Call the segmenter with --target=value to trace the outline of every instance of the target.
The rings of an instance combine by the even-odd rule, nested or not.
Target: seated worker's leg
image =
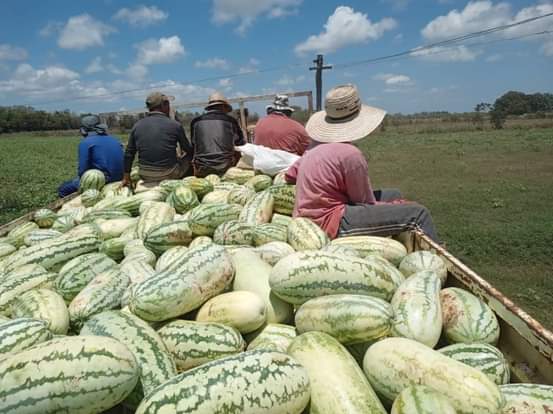
[[[420,228],[423,231],[434,241],[438,241],[436,231],[430,213],[426,207],[416,203],[404,203],[406,204],[386,205],[357,205],[347,206],[339,227],[338,237],[361,235],[388,236],[396,235],[404,231]]]
[[[71,194],[77,191],[78,191],[79,187],[80,180],[78,178],[64,182],[59,186],[58,191],[58,195],[62,198]]]
[[[403,198],[399,189],[391,188],[385,188],[377,190],[373,191],[376,200],[378,201],[387,202]]]

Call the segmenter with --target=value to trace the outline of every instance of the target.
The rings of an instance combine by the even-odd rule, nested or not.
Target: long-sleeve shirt
[[[100,170],[104,173],[107,182],[111,182],[121,180],[123,176],[123,145],[115,138],[108,135],[98,135],[94,133],[91,133],[79,143],[78,152],[78,157],[79,161],[78,170],[78,176],[81,177],[88,169],[96,169]]]
[[[300,155],[304,153],[311,142],[311,139],[303,126],[298,122],[281,113],[274,112],[258,121],[255,128],[255,144]]]
[[[138,152],[139,165],[151,169],[157,169],[161,170],[174,167],[177,163],[177,156],[176,149],[178,144],[182,151],[186,153],[186,158],[191,159],[193,155],[193,149],[186,137],[184,130],[181,124],[171,119],[163,113],[159,112],[150,112],[146,117],[138,121],[131,130],[125,154],[125,162],[124,167],[126,173],[130,172],[136,152]]]
[[[368,178],[368,165],[361,151],[349,143],[329,143],[318,145],[304,154],[286,173],[286,182],[296,184],[296,200],[293,215],[310,218],[316,223],[332,238],[336,237],[347,204],[375,204],[376,202],[371,184]]]

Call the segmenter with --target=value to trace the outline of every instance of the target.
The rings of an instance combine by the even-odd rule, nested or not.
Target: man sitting
[[[138,161],[140,177],[146,185],[152,185],[166,179],[178,179],[191,174],[190,161],[193,155],[193,149],[187,139],[182,124],[170,118],[171,107],[170,103],[175,97],[165,95],[160,92],[153,92],[146,98],[146,105],[149,110],[146,117],[138,121],[131,130],[124,158],[124,172],[123,185],[131,185],[130,174],[135,155],[138,151]],[[177,144],[179,148],[180,155],[178,155]]]
[[[361,235],[389,236],[398,234],[404,231],[417,228],[422,229],[431,239],[438,240],[430,213],[425,207],[416,203],[401,200],[399,191],[389,191],[373,192],[368,176],[368,166],[362,152],[351,143],[365,138],[378,127],[384,118],[385,111],[362,104],[355,85],[343,85],[331,89],[326,96],[325,109],[312,115],[307,124],[306,130],[319,144],[308,150],[287,172],[286,177],[287,182],[296,184],[296,200],[293,215],[310,218],[326,231],[330,238],[342,236]]]
[[[255,130],[255,144],[296,154],[301,156],[310,144],[311,140],[305,128],[298,122],[292,119],[291,116],[294,110],[288,103],[288,96],[284,95],[277,95],[272,105],[267,106],[267,116],[258,121]]]
[[[104,173],[107,183],[121,180],[123,176],[123,148],[121,143],[115,138],[107,134],[107,125],[103,124],[98,116],[94,115],[83,116],[81,122],[80,133],[84,139],[79,143],[78,152],[78,177],[81,177],[87,170],[94,169],[100,170]],[[80,179],[78,178],[64,182],[58,189],[58,193],[60,197],[64,197],[78,190]]]
[[[194,150],[194,176],[204,177],[210,174],[222,175],[238,161],[239,155],[233,147],[245,144],[243,133],[236,119],[227,114],[232,111],[232,107],[222,94],[216,92],[210,96],[208,104],[205,108],[206,112],[192,120],[191,127],[191,139]]]

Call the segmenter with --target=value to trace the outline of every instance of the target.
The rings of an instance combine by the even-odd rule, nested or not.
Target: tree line
[[[502,128],[508,116],[531,114],[535,118],[544,117],[553,112],[553,93],[543,93],[527,94],[517,91],[509,91],[496,99],[493,104],[482,102],[476,105],[473,112],[461,113],[450,113],[445,111],[433,112],[423,112],[408,115],[398,114],[388,115],[385,125],[404,121],[413,122],[424,119],[437,119],[454,122],[467,121],[478,123],[483,123],[486,117],[495,128]],[[65,130],[74,130],[79,128],[81,115],[67,110],[50,112],[33,108],[29,106],[0,106],[0,133]],[[111,115],[104,120],[110,129],[120,130],[124,132],[128,131],[145,114],[122,114],[117,116]],[[188,130],[192,119],[201,114],[197,112],[176,112],[176,118]],[[292,117],[303,124],[307,122],[309,115],[306,109],[296,106]],[[248,113],[248,123],[251,125],[256,123],[260,116],[256,113]],[[232,114],[239,119],[239,113],[235,110]]]

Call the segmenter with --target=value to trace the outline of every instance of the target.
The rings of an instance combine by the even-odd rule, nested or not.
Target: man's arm
[[[364,160],[362,162],[356,163],[350,168],[346,169],[344,177],[347,195],[350,203],[357,204],[375,204],[376,202],[370,180],[368,177],[368,169]]]
[[[237,146],[245,145],[245,140],[242,128],[240,126],[237,120],[231,117],[233,121],[235,132],[235,140],[234,145]]]
[[[180,124],[177,129],[177,141],[182,151],[186,153],[185,159],[191,159],[193,158],[194,150],[191,144],[187,138],[184,129]]]
[[[298,123],[299,124],[297,130],[298,135],[297,148],[297,154],[301,156],[308,148],[311,143],[311,138],[304,127],[304,126]]]
[[[135,156],[136,152],[136,141],[134,133],[134,129],[131,131],[125,152],[124,159],[124,173],[122,183],[123,186],[130,186],[131,184],[130,173]]]
[[[89,147],[88,143],[83,140],[79,143],[78,152],[78,160],[79,164],[78,167],[78,177],[81,177],[90,167],[90,160]]]
[[[295,184],[297,179],[298,172],[301,160],[301,158],[300,158],[290,167],[289,167],[285,174],[285,179],[286,183],[291,184]]]

